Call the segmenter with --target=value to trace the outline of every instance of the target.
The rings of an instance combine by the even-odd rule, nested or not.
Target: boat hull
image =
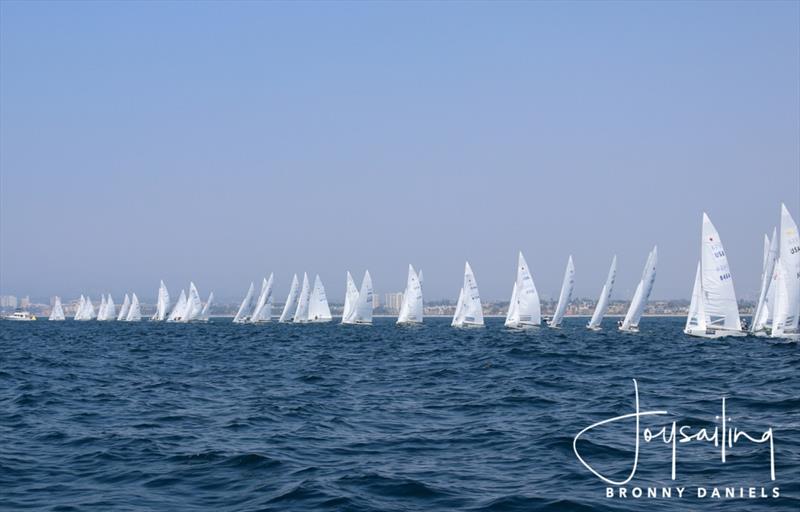
[[[729,337],[743,337],[747,336],[747,332],[743,331],[722,330],[714,329],[685,329],[684,333],[690,336],[709,339],[719,339]]]

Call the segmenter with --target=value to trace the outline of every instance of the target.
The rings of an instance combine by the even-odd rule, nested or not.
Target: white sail
[[[421,282],[412,265],[409,265],[406,289],[405,289],[397,322],[399,324],[423,323],[423,300]]]
[[[707,328],[702,289],[702,281],[701,262],[698,261],[695,280],[686,324],[684,331],[688,334],[694,331],[705,332]]]
[[[96,314],[95,309],[92,303],[90,298],[87,296],[86,298],[84,320],[89,320],[96,319]]]
[[[775,317],[773,325],[781,324],[781,336],[785,334],[796,334],[800,332],[798,326],[800,319],[800,236],[797,225],[784,204],[781,204],[779,263],[781,267],[783,289],[776,290],[776,297],[777,303]]]
[[[49,317],[49,321],[61,321],[65,320],[65,317],[60,297],[56,296],[54,299],[54,304]]]
[[[464,290],[463,285],[460,289],[451,326],[457,327],[461,326],[463,314],[464,304]]]
[[[180,322],[187,323],[198,319],[202,311],[202,302],[198,291],[194,283],[190,281],[189,295],[188,293],[186,308]]]
[[[421,268],[417,274],[418,280],[421,287],[424,283],[424,281],[423,272]]]
[[[776,262],[778,255],[778,242],[777,231],[773,230],[772,240],[765,234],[765,247],[764,258],[762,268],[762,274],[761,285],[757,304],[750,327],[750,332],[755,334],[766,330],[768,326],[767,323],[769,319],[769,300],[770,284],[772,281]]]
[[[254,284],[251,282],[247,292],[233,320],[233,323],[244,323],[248,321],[250,316],[250,306],[252,298],[254,291]]]
[[[207,300],[203,307],[200,315],[198,321],[204,322],[208,322],[210,318],[210,308],[213,301],[214,296],[213,291],[210,292]]]
[[[342,324],[350,324],[355,323],[356,309],[356,305],[358,298],[359,291],[349,271],[346,271],[346,294],[342,317]]]
[[[568,305],[571,299],[574,286],[574,280],[575,270],[572,258],[570,254],[568,261],[563,280],[558,303],[556,309],[552,318],[548,325],[551,327],[559,327],[564,316]]]
[[[324,287],[319,275],[316,275],[313,289],[309,300],[308,315],[309,322],[330,322],[332,319]]]
[[[718,232],[708,217],[704,212],[701,245],[701,277],[703,306],[706,317],[707,328],[731,331],[741,331],[741,325],[735,291],[726,252]]]
[[[151,318],[152,321],[164,321],[167,317],[170,304],[170,298],[168,290],[163,280],[161,280],[157,300],[157,305],[155,314]]]
[[[117,321],[124,321],[127,317],[130,307],[130,300],[127,292],[124,296],[123,302],[118,313],[117,318],[116,316]]]
[[[373,296],[374,292],[371,277],[368,270],[366,271],[357,299],[356,303],[354,323],[363,324],[372,324],[373,308]]]
[[[638,326],[653,287],[656,275],[657,257],[657,247],[655,247],[649,254],[643,272],[642,278],[638,284],[636,291],[626,315],[620,327],[621,331],[638,331]]]
[[[512,293],[504,325],[507,327],[516,327],[519,323],[519,311],[517,299],[517,280],[513,284]]]
[[[454,325],[458,327],[482,327],[484,324],[481,302],[477,283],[473,272],[468,262],[465,265],[465,271],[461,297],[461,306],[456,312],[458,316],[454,318]]]
[[[279,322],[284,323],[293,321],[294,313],[297,308],[297,302],[299,294],[299,282],[296,274],[294,273],[289,292],[283,310],[279,319]]]
[[[606,281],[602,289],[595,309],[589,323],[587,324],[587,328],[593,330],[599,330],[604,316],[607,311],[616,277],[617,267],[617,259],[615,254],[612,260]]]
[[[133,292],[129,311],[126,318],[126,321],[131,322],[136,321],[140,321],[142,317],[139,301],[137,295]]]
[[[540,299],[527,263],[521,251],[518,255],[518,263],[516,279],[512,293],[513,297],[509,307],[510,315],[507,316],[506,326],[514,328],[521,328],[539,326],[541,323],[541,310]],[[465,287],[465,298],[467,297],[466,290],[469,289]],[[481,325],[483,321],[481,315]]]
[[[181,290],[179,297],[168,318],[167,319],[168,322],[177,322],[181,321],[184,316],[187,304],[187,299],[185,291]]]
[[[82,316],[85,306],[85,297],[81,294],[77,305],[75,311],[73,318],[73,320],[82,320]]]
[[[298,323],[305,323],[309,321],[309,304],[311,293],[310,285],[308,280],[307,273],[304,273],[301,291],[300,291],[297,302],[297,307],[293,318],[293,322]]]
[[[272,292],[274,275],[271,273],[268,279],[263,279],[262,284],[262,288],[252,316],[250,320],[251,323],[261,323],[270,322],[272,319],[272,312],[273,296]]]
[[[789,282],[785,265],[780,257],[775,268],[775,277],[772,283],[774,290],[774,315],[771,330],[771,337],[781,338],[787,334],[787,322],[791,300],[789,296],[788,285]]]
[[[105,316],[106,302],[105,294],[101,294],[101,300],[97,313],[97,320],[99,321],[103,321],[105,320]]]
[[[106,305],[104,317],[104,320],[108,321],[112,321],[116,319],[116,306],[111,295],[112,294],[108,294],[106,301]]]

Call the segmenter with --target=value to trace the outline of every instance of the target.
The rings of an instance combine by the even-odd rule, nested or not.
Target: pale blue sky
[[[542,295],[556,296],[568,254],[575,256],[577,296],[597,296],[613,253],[620,257],[616,298],[630,297],[651,245],[659,244],[659,269],[654,298],[689,297],[699,250],[701,211],[707,210],[726,244],[739,297],[753,297],[758,286],[763,233],[777,223],[782,200],[800,221],[800,5],[796,2],[365,3],[1,2],[0,15],[0,292],[35,296],[134,291],[150,299],[162,278],[175,292],[193,278],[204,295],[211,288],[222,298],[239,298],[250,281],[275,271],[278,296],[285,295],[293,272],[320,272],[332,300],[342,301],[346,269],[360,277],[368,267],[379,293],[402,290],[408,262],[424,268],[426,299],[457,298],[465,258],[471,262],[484,298],[508,299],[518,250],[524,251]]]

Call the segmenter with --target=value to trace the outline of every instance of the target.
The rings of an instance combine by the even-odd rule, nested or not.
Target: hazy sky
[[[620,260],[615,298],[630,298],[651,246],[659,244],[659,265],[653,298],[689,298],[698,257],[702,210],[707,210],[726,245],[739,297],[754,297],[760,275],[763,234],[777,223],[781,200],[800,221],[800,4],[796,2],[367,3],[1,2],[0,9],[0,293],[38,296],[113,293],[119,301],[124,290],[152,299],[162,278],[174,293],[194,279],[204,296],[212,288],[220,299],[239,299],[250,282],[275,271],[278,298],[285,296],[293,272],[320,273],[332,301],[343,301],[346,269],[359,278],[369,268],[378,293],[403,290],[408,262],[424,268],[426,299],[457,298],[465,259],[472,263],[483,297],[507,300],[514,280],[517,250],[524,250],[541,295],[556,297],[569,253],[575,258],[577,296],[597,296],[614,253]]]

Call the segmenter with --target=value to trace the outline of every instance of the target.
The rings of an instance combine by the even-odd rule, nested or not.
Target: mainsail
[[[559,327],[564,316],[568,305],[571,299],[574,286],[574,280],[575,270],[572,258],[570,254],[568,261],[563,280],[558,303],[553,316],[549,324],[550,327]]]
[[[415,271],[412,265],[409,265],[406,289],[405,289],[397,322],[399,324],[423,323],[423,298],[422,294],[421,281],[418,275]]]
[[[246,323],[249,319],[250,306],[254,290],[254,284],[251,282],[247,292],[238,310],[236,315],[233,320],[233,323]]]
[[[105,320],[105,316],[106,302],[105,294],[101,294],[101,301],[99,307],[98,306],[97,319],[99,321],[103,321]]]
[[[167,320],[169,322],[177,322],[181,321],[185,313],[187,302],[186,294],[184,290],[181,290],[179,297],[169,316]]]
[[[190,282],[189,292],[185,309],[181,322],[187,323],[198,319],[202,311],[202,302],[198,291],[194,283]]]
[[[272,318],[272,311],[273,297],[272,293],[273,281],[273,273],[271,273],[268,279],[263,279],[262,284],[262,288],[260,293],[252,316],[250,320],[251,323],[259,323],[270,322]]]
[[[125,320],[129,322],[136,321],[140,321],[142,317],[139,301],[137,295],[133,292],[129,311]]]
[[[459,327],[482,327],[484,324],[481,302],[477,283],[475,279],[474,274],[468,262],[466,262],[465,267],[464,279],[452,325]]]
[[[348,324],[355,323],[356,308],[359,292],[349,271],[346,272],[346,294],[342,317],[342,324]]]
[[[85,308],[85,298],[81,293],[79,301],[76,307],[74,317],[73,315],[73,320],[83,320],[82,316]]]
[[[604,316],[607,311],[616,276],[617,268],[617,259],[615,254],[612,261],[606,281],[601,291],[597,304],[587,328],[594,330],[599,330]]]
[[[361,287],[356,300],[354,317],[352,323],[363,324],[372,324],[373,306],[373,289],[371,277],[368,270],[366,271]]]
[[[782,288],[776,289],[776,311],[773,323],[775,331],[772,336],[782,336],[786,334],[799,334],[798,326],[800,319],[800,236],[797,225],[784,204],[782,204],[781,209],[779,264],[781,268],[779,279],[782,280]]]
[[[127,317],[130,307],[130,300],[127,292],[124,296],[124,299],[119,312],[117,316],[117,321],[124,321]]]
[[[505,325],[514,328],[534,327],[541,325],[541,310],[540,299],[528,266],[521,251],[518,256],[518,264],[516,278],[512,292],[512,298],[510,303]],[[480,323],[483,323],[482,314]]]
[[[328,322],[332,320],[332,318],[326,296],[324,286],[318,274],[315,277],[314,287],[309,300],[308,313],[308,320],[311,322]]]
[[[278,322],[291,322],[294,317],[294,313],[297,308],[297,302],[299,294],[299,282],[296,274],[294,274],[291,284],[290,290],[288,295],[281,315]]]
[[[626,315],[619,329],[623,331],[638,331],[638,325],[648,300],[653,287],[656,275],[657,255],[657,247],[655,247],[649,254],[643,272],[642,278],[638,284],[632,300]]]
[[[158,294],[156,311],[150,320],[157,321],[164,321],[167,317],[170,304],[170,298],[168,290],[163,280],[161,279]]]
[[[768,328],[771,328],[771,316],[769,310],[771,307],[769,299],[770,297],[770,285],[774,276],[775,267],[778,256],[778,240],[777,231],[775,228],[771,239],[765,234],[764,258],[762,268],[762,276],[759,297],[750,328],[750,332],[754,334],[764,331]]]
[[[309,321],[309,304],[311,292],[308,280],[307,273],[304,273],[301,291],[300,291],[297,302],[297,306],[293,318],[293,322],[298,323],[305,323]]]
[[[60,297],[56,296],[54,299],[54,303],[49,319],[51,321],[61,321],[65,320],[65,317]]]
[[[214,296],[213,292],[214,291],[210,292],[207,300],[203,307],[202,311],[198,319],[198,321],[204,322],[208,322],[210,318],[210,308],[213,301]]]

